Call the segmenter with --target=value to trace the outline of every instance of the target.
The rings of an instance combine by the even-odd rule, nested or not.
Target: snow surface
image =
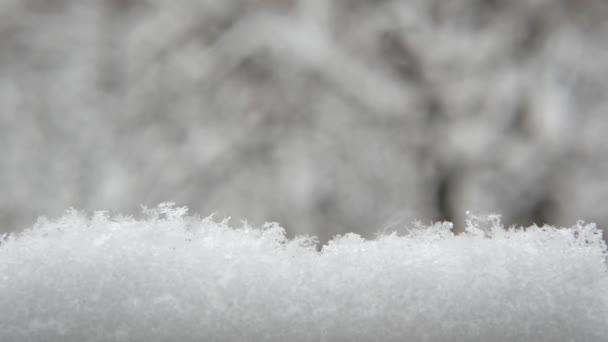
[[[604,341],[608,333],[608,273],[606,267],[607,250],[600,231],[592,224],[580,223],[571,228],[558,229],[553,227],[503,228],[497,216],[483,217],[470,216],[465,234],[453,235],[450,223],[436,223],[428,227],[416,226],[404,234],[385,234],[369,241],[353,233],[335,238],[318,251],[314,237],[287,238],[281,226],[271,222],[258,229],[245,224],[240,228],[231,228],[227,222],[187,215],[187,208],[164,203],[155,209],[145,209],[142,220],[99,212],[90,217],[73,209],[57,220],[42,219],[30,230],[0,238],[0,341],[553,341]]]

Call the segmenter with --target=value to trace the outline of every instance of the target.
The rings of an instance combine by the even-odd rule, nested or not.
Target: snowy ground
[[[56,220],[40,220],[35,227],[17,235],[4,236],[0,243],[0,340],[17,342],[88,341],[475,341],[604,341],[608,333],[608,278],[606,246],[594,225],[581,223],[571,228],[535,227],[505,230],[496,216],[470,218],[464,234],[453,235],[449,222],[411,228],[407,234],[385,234],[369,241],[353,233],[335,238],[319,251],[313,238],[286,239],[284,230],[274,223],[256,229],[246,224],[234,230],[227,222],[187,215],[187,209],[165,204],[146,211],[142,219],[96,213],[92,217],[73,210]]]

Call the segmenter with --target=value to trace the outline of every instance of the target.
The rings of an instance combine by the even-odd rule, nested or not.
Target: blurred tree
[[[216,212],[254,221],[278,220],[292,232],[317,234],[324,240],[349,230],[370,235],[378,230],[398,228],[416,220],[453,220],[461,230],[465,210],[503,213],[507,224],[551,223],[569,225],[580,217],[608,225],[608,217],[601,205],[608,192],[605,133],[608,102],[603,94],[608,88],[606,3],[602,1],[390,0],[325,1],[225,0],[142,1],[124,0],[0,1],[0,144],[3,195],[0,199],[0,219],[5,230],[26,226],[39,214],[54,214],[71,205],[86,209],[138,210],[138,205],[174,200],[202,213]]]

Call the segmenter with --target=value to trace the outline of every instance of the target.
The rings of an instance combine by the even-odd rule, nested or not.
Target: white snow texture
[[[604,341],[608,333],[608,275],[606,267],[606,246],[596,225],[580,223],[571,228],[537,227],[504,229],[496,216],[482,218],[470,216],[465,234],[453,235],[450,223],[437,223],[427,227],[417,226],[405,234],[385,234],[369,241],[353,233],[334,238],[318,252],[314,238],[302,237],[287,239],[282,228],[274,222],[255,229],[244,223],[241,228],[230,228],[227,222],[187,215],[187,208],[164,204],[146,211],[143,219],[97,213],[90,217],[73,209],[56,221],[42,219],[30,230],[0,238],[0,341],[414,341]]]

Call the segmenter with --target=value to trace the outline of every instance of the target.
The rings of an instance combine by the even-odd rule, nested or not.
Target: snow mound
[[[608,274],[606,266],[607,249],[600,232],[593,224],[579,223],[571,228],[537,227],[504,229],[496,215],[483,218],[471,216],[465,234],[453,235],[450,223],[437,223],[427,227],[416,227],[404,235],[386,234],[369,241],[353,233],[334,238],[318,252],[314,237],[286,238],[284,230],[274,222],[255,229],[246,224],[233,230],[227,222],[187,215],[187,208],[164,203],[157,208],[144,210],[146,218],[140,219],[97,212],[91,217],[72,209],[56,221],[42,219],[30,230],[0,238],[0,341],[426,341],[604,341],[608,333]]]

